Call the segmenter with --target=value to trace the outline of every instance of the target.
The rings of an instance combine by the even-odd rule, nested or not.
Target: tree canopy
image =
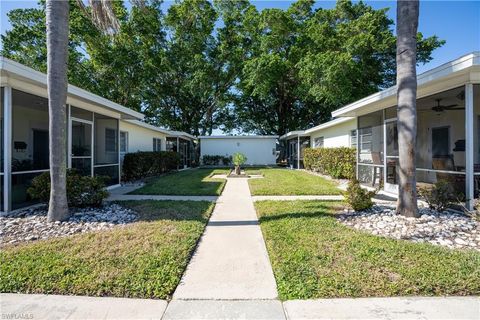
[[[145,5],[128,7],[121,1],[114,2],[114,9],[119,19],[119,28],[114,37],[104,35],[95,27],[75,1],[71,0],[68,78],[71,83],[133,109],[144,112],[152,124],[196,134],[209,135],[216,129],[230,131],[266,134],[282,134],[290,130],[302,129],[330,120],[330,111],[395,83],[395,54],[396,38],[393,31],[393,21],[388,18],[386,9],[376,10],[362,2],[354,3],[348,0],[339,0],[333,9],[317,8],[313,0],[301,0],[294,3],[286,10],[274,9],[259,10],[247,0],[231,1],[186,0],[175,2],[164,13],[162,2],[157,0],[147,1]],[[1,54],[40,71],[46,72],[45,2],[40,1],[37,8],[12,10],[7,14],[13,28],[2,35],[3,49]],[[418,33],[418,63],[430,62],[432,51],[444,43],[435,36],[426,38]]]

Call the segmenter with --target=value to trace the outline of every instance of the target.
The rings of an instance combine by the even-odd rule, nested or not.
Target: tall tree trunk
[[[68,38],[69,28],[69,1],[47,0],[46,5],[47,49],[47,80],[49,112],[49,140],[50,152],[49,156],[51,184],[49,208],[47,217],[48,221],[58,221],[65,220],[69,216],[66,191],[66,117],[67,79]]]
[[[399,156],[399,194],[397,206],[397,213],[411,217],[418,217],[416,186],[416,143],[417,125],[416,102],[417,85],[416,74],[416,47],[417,43],[416,38],[417,34],[419,11],[419,0],[399,0],[397,3],[397,50],[396,54],[397,70],[397,113]]]

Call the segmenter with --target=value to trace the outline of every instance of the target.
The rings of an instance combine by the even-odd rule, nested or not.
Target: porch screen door
[[[70,123],[71,133],[70,137],[71,137],[70,145],[71,147],[71,167],[77,170],[80,174],[85,175],[92,175],[93,169],[92,161],[93,159],[92,155],[93,137],[93,123],[90,121],[78,119],[72,119]]]
[[[385,178],[384,177],[385,184],[385,191],[396,193],[398,193],[398,173],[399,163],[398,140],[397,119],[389,119],[385,121],[384,129],[385,127],[385,157],[384,161],[385,165],[385,172],[384,170]]]

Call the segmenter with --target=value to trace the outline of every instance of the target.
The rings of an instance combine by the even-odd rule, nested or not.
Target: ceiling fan
[[[458,104],[444,105],[441,104],[441,100],[443,99],[435,99],[436,103],[436,105],[432,107],[431,108],[432,111],[437,112],[449,111],[460,110],[465,110],[465,108],[463,107],[458,107],[457,108]]]

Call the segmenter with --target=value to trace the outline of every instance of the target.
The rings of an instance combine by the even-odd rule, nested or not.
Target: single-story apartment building
[[[206,155],[210,155],[231,156],[237,152],[243,153],[247,158],[246,165],[275,165],[277,158],[277,144],[278,136],[268,136],[252,135],[248,136],[199,136],[200,154],[201,159]]]
[[[120,149],[121,159],[127,153],[142,151],[169,151],[178,152],[180,157],[180,168],[190,167],[195,164],[196,158],[196,154],[195,150],[196,140],[194,136],[184,132],[169,130],[163,128],[157,127],[139,120],[120,120]]]
[[[421,74],[417,78],[418,87],[417,96],[417,183],[421,186],[431,185],[441,180],[446,181],[456,188],[458,195],[465,194],[465,206],[471,209],[475,198],[479,198],[480,182],[480,52],[473,52]],[[394,86],[361,99],[332,112],[334,120],[307,130],[290,132],[280,138],[287,146],[287,155],[292,156],[292,164],[302,168],[302,150],[308,143],[303,142],[309,140],[311,147],[357,146],[357,178],[367,186],[383,186],[383,191],[398,194],[398,143],[396,99],[397,88]],[[332,137],[327,145],[326,130],[331,129]]]
[[[144,115],[75,86],[69,85],[67,99],[67,136],[65,141],[67,149],[67,167],[76,169],[83,174],[95,176],[109,176],[108,187],[119,186],[121,175],[121,155],[127,152],[166,150],[190,150],[195,138],[185,133],[161,129],[142,122]],[[0,136],[1,144],[0,187],[0,211],[6,212],[33,204],[26,191],[33,178],[49,170],[49,137],[48,133],[49,121],[47,90],[47,78],[45,74],[0,56],[0,84],[1,88],[0,109]],[[191,165],[191,155],[182,154],[182,165]]]
[[[309,147],[311,148],[328,147],[356,147],[356,118],[352,117],[342,117],[327,122],[306,130],[292,131],[280,137],[280,140],[284,151],[283,156],[289,167],[294,168],[303,168],[303,162],[304,150]]]

